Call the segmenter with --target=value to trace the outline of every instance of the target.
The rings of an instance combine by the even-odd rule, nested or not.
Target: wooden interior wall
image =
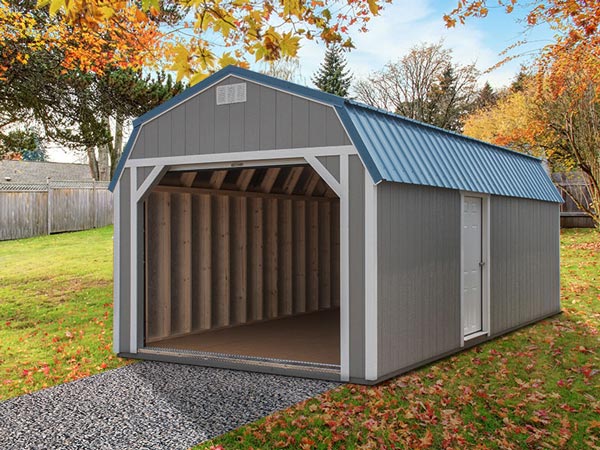
[[[339,264],[339,198],[260,194],[252,192],[197,193],[193,188],[178,188],[157,186],[146,201],[146,343],[162,338],[325,309],[338,307],[340,295]]]

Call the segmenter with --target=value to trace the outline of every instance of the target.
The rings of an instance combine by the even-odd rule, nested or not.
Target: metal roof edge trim
[[[126,145],[122,153],[115,171],[108,187],[109,192],[113,192],[124,168],[126,161],[127,160],[140,131],[141,127],[139,124],[133,126],[134,127],[130,135]]]
[[[419,126],[463,139],[478,143],[494,149],[503,151],[520,157],[529,158],[539,162],[543,162],[541,158],[531,155],[515,151],[505,147],[497,145],[475,138],[453,131],[413,119],[362,103],[348,98],[346,101],[349,105],[369,111],[387,116]]]
[[[361,158],[363,164],[369,173],[374,184],[377,184],[384,180],[384,179],[377,167],[368,149],[364,143],[357,129],[344,104],[343,106],[334,106],[342,123],[351,140],[358,152]]]

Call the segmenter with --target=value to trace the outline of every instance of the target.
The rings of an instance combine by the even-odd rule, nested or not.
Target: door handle
[[[480,267],[484,267],[486,263],[484,261],[480,261],[479,263]]]

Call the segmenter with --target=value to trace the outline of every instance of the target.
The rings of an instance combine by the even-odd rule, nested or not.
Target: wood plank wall
[[[237,194],[231,195],[185,192],[170,192],[154,190],[146,202],[146,341],[150,342],[169,337],[330,308],[339,307],[339,202],[338,198],[279,196],[275,197]]]

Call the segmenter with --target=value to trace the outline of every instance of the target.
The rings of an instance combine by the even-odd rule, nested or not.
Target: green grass
[[[600,317],[600,234],[589,230],[573,230],[562,233],[562,298],[563,314],[373,387],[346,385],[222,436],[197,448],[223,447],[227,449],[312,448],[600,448],[600,361],[598,357]],[[0,400],[126,364],[112,354],[112,228],[108,228],[0,243]]]
[[[0,242],[0,400],[79,378],[124,364],[112,351],[112,226],[100,229],[19,240]]]
[[[600,448],[600,362],[599,357],[600,295],[600,234],[590,230],[567,230],[561,235],[562,297],[563,314],[373,387],[346,385],[207,442],[196,448],[255,449],[288,448],[322,449],[337,448],[456,448],[501,449],[524,448]]]

